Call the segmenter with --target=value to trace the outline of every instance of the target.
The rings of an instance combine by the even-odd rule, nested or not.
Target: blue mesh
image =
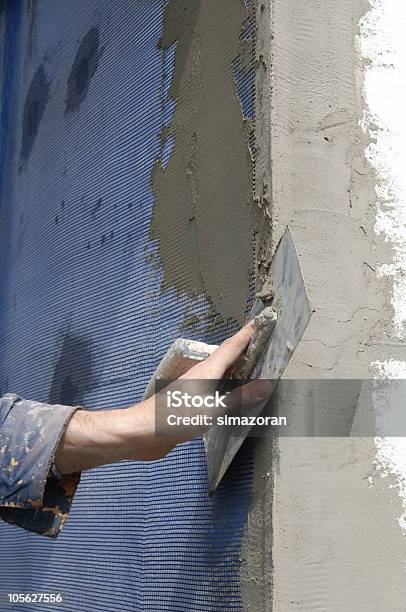
[[[193,300],[170,289],[161,292],[162,269],[156,246],[148,237],[153,200],[150,185],[151,168],[158,155],[166,162],[174,142],[168,141],[161,150],[161,127],[169,122],[175,105],[166,96],[173,70],[174,48],[164,52],[156,46],[162,32],[164,0],[79,1],[47,0],[28,2],[13,1],[1,15],[3,24],[0,174],[1,197],[0,338],[0,392],[11,391],[33,400],[83,404],[90,409],[124,406],[139,400],[155,367],[173,339],[183,335],[216,343],[232,332],[236,325],[220,322],[203,296]],[[176,449],[164,460],[147,464],[128,462],[84,473],[70,519],[58,540],[54,543],[4,524],[0,526],[0,592],[62,591],[66,601],[58,608],[72,612],[242,610],[239,582],[239,552],[250,496],[252,473],[251,444],[245,445],[214,498],[208,499],[205,458],[201,439]],[[233,66],[245,115],[253,118],[252,73]],[[53,605],[37,604],[32,610],[55,610]]]

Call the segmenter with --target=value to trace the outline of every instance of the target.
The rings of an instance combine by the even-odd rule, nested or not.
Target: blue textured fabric
[[[232,324],[218,324],[205,297],[193,300],[170,289],[160,292],[162,269],[155,244],[148,238],[153,199],[149,181],[154,161],[162,153],[167,160],[173,142],[163,154],[159,140],[162,127],[170,118],[174,105],[165,97],[173,69],[174,50],[160,51],[157,44],[161,34],[164,0],[80,1],[47,0],[21,2],[7,2],[3,73],[8,85],[2,89],[2,188],[0,208],[0,286],[0,393],[13,392],[40,402],[83,405],[88,409],[121,407],[140,399],[148,381],[163,354],[175,337],[186,336],[216,343],[236,329]],[[245,445],[214,498],[208,498],[206,467],[202,440],[196,440],[175,450],[162,461],[144,464],[130,462],[90,471],[83,475],[66,528],[55,542],[21,532],[4,524],[0,526],[0,591],[63,591],[66,600],[59,608],[70,612],[113,611],[184,612],[242,610],[239,582],[239,552],[250,496],[252,469],[251,445]],[[252,116],[252,77],[234,67],[240,97],[248,116]],[[192,314],[200,314],[199,321],[185,329],[183,323]],[[53,605],[35,604],[35,610],[54,610]]]

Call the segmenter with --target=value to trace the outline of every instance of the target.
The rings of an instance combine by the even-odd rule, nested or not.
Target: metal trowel
[[[285,369],[310,320],[311,310],[290,229],[287,227],[275,251],[269,270],[268,277],[252,308],[248,320],[255,318],[255,325],[250,344],[246,352],[234,366],[232,377],[243,380],[267,379],[275,386]],[[208,471],[209,495],[214,492],[243,442],[251,430],[251,426],[240,426],[234,427],[213,426],[204,436]],[[156,370],[146,390],[143,399],[150,397],[155,391],[155,384],[159,379],[174,380],[190,369],[197,362],[205,359],[218,347],[191,340],[179,339],[173,343]]]
[[[257,297],[250,314],[249,319],[256,317],[256,323],[250,345],[247,350],[248,363],[236,364],[238,369],[233,371],[239,378],[256,379],[260,378],[269,380],[274,387],[285,369],[308,324],[312,311],[307,297],[299,262],[290,230],[287,227],[276,249],[270,267],[265,288]],[[237,428],[214,426],[204,436],[208,470],[209,494],[214,492],[243,442],[251,430],[250,426]],[[262,333],[260,328],[261,314],[264,315]]]

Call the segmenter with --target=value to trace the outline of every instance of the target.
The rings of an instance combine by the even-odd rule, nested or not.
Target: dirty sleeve
[[[67,425],[74,412],[81,407],[48,404],[23,399],[16,395],[8,394],[0,398],[0,519],[35,533],[54,538],[58,535],[68,516],[74,495],[80,479],[80,473],[59,476],[49,472],[54,460],[54,456]]]

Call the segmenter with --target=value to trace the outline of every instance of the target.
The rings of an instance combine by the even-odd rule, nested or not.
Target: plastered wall
[[[326,1],[266,0],[257,4],[257,134],[259,153],[256,168],[256,201],[259,211],[258,262],[259,278],[286,224],[291,226],[314,314],[309,326],[284,375],[291,379],[368,379],[377,375],[376,361],[401,359],[405,350],[393,327],[393,276],[380,273],[383,264],[393,261],[393,247],[376,228],[379,207],[376,188],[380,180],[372,159],[365,153],[375,135],[365,128],[365,73],[367,64],[361,50],[361,21],[372,7],[361,0]],[[403,511],[398,484],[393,476],[383,478],[376,461],[377,447],[372,437],[332,438],[306,437],[259,440],[256,444],[254,498],[246,529],[241,568],[243,594],[246,608],[255,611],[323,610],[400,611],[405,609],[405,564],[406,542],[398,520]],[[359,408],[355,421],[370,417],[373,406]],[[341,410],[339,400],[332,409]],[[288,397],[284,407],[289,416]],[[368,26],[362,35],[368,37]]]
[[[249,148],[249,125],[245,122],[232,68],[237,60],[241,71],[245,72],[243,46],[240,36],[249,16],[249,12],[243,0],[225,0],[221,2],[173,0],[166,6],[163,35],[160,42],[161,48],[168,50],[176,45],[174,74],[168,93],[169,98],[177,103],[169,124],[164,127],[161,137],[163,146],[172,139],[175,144],[166,166],[161,158],[156,163],[152,178],[152,187],[155,197],[151,233],[152,238],[157,239],[164,270],[162,289],[173,286],[179,292],[194,296],[205,293],[221,317],[243,323],[249,291],[249,276],[252,271],[252,238],[251,225],[252,203],[252,161]],[[250,40],[245,40],[245,47],[250,47]]]

